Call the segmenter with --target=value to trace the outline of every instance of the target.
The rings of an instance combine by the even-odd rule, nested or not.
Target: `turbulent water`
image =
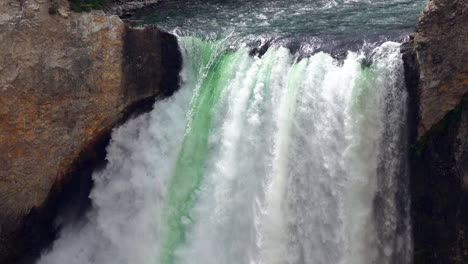
[[[191,36],[180,36],[179,43],[183,57],[182,81],[180,90],[172,97],[156,103],[152,112],[131,120],[113,132],[107,155],[108,166],[93,175],[94,187],[91,193],[92,207],[86,218],[66,225],[52,248],[42,255],[37,264],[344,264],[410,264],[412,258],[407,187],[405,124],[407,95],[404,86],[400,44],[393,42],[378,43],[347,54],[340,61],[323,51],[305,55],[277,43],[255,55],[249,45],[239,45],[239,38],[228,35],[208,40]]]
[[[366,45],[374,43],[382,43],[389,40],[394,41],[400,41],[408,34],[413,31],[418,18],[418,14],[426,4],[426,0],[172,0],[156,9],[138,14],[133,19],[142,20],[146,24],[156,24],[163,29],[174,32],[179,35],[190,36],[196,36],[203,39],[220,39],[229,36],[239,40],[230,42],[231,47],[236,47],[248,44],[252,44],[276,42],[293,50],[300,49],[302,54],[312,54],[318,51],[324,51],[334,54],[346,52],[350,49],[356,51],[361,50]]]

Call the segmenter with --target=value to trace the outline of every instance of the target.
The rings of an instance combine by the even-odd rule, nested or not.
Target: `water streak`
[[[406,94],[404,89],[399,44],[388,41],[374,50],[370,59],[360,52],[350,52],[341,63],[325,53],[319,53],[307,58],[300,58],[281,46],[270,47],[262,57],[251,56],[247,48],[229,49],[229,41],[205,42],[193,37],[182,37],[180,41],[184,59],[183,86],[172,98],[156,103],[153,112],[130,121],[114,131],[108,150],[109,163],[105,170],[94,174],[95,187],[92,192],[93,207],[85,222],[65,228],[51,250],[42,256],[39,264],[134,264],[198,264],[337,264],[410,263],[411,248],[407,201],[398,203],[398,199],[406,198],[404,133]]]

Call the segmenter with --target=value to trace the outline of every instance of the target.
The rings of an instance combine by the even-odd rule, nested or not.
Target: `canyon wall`
[[[410,41],[403,45],[403,52],[407,84],[410,95],[410,128],[411,140],[410,153],[413,237],[414,241],[414,264],[436,263],[441,264],[457,264],[468,263],[468,29],[468,0],[430,0],[422,13],[415,33],[410,36]]]
[[[0,263],[26,263],[37,255],[42,245],[53,240],[57,228],[53,221],[64,200],[82,200],[91,186],[90,176],[93,169],[104,159],[106,146],[111,129],[135,113],[149,110],[155,99],[171,95],[177,87],[181,60],[175,37],[152,27],[144,29],[127,28],[118,16],[107,16],[101,11],[77,14],[68,12],[67,0],[59,0],[58,14],[49,16],[50,0],[1,0],[0,8],[0,200]],[[410,94],[411,176],[412,210],[415,264],[424,263],[468,263],[468,22],[468,2],[464,0],[431,0],[421,15],[417,30],[403,46],[407,83]],[[132,9],[159,2],[155,0],[115,1],[105,9],[110,13],[123,14]]]
[[[416,94],[419,99],[418,114],[418,136],[422,135],[438,122],[451,110],[460,103],[461,99],[468,89],[468,50],[467,46],[468,40],[468,2],[464,0],[431,0],[421,14],[417,28],[415,33],[411,35],[411,39],[409,43],[414,59],[413,67],[417,67],[418,77],[418,84],[413,86]]]
[[[105,157],[104,149],[112,128],[136,112],[150,109],[156,97],[161,98],[172,94],[178,85],[178,75],[181,65],[181,57],[175,36],[160,31],[154,26],[143,29],[127,28],[118,16],[106,16],[101,10],[88,13],[72,13],[68,11],[67,1],[60,1],[57,15],[49,15],[49,0],[1,0],[0,5],[0,213],[0,263],[20,263],[20,255],[23,259],[38,253],[40,247],[53,239],[55,228],[53,219],[59,209],[60,200],[65,196],[70,196],[81,188],[90,188],[90,177],[92,168]]]

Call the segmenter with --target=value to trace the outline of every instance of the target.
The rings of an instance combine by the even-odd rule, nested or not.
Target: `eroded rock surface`
[[[411,176],[412,219],[414,248],[414,264],[436,263],[441,264],[457,264],[468,263],[468,29],[468,0],[430,0],[421,15],[417,30],[410,41],[403,46],[407,85],[410,95],[410,127],[412,136],[410,156]]]
[[[412,145],[411,162],[412,171],[411,176],[412,213],[415,264],[437,263],[444,264],[461,264],[468,263],[468,132],[468,96],[457,107],[446,115],[444,119],[427,132],[421,139]]]
[[[431,0],[421,14],[416,32],[409,43],[410,48],[415,59],[416,67],[419,74],[419,83],[415,88],[419,98],[419,107],[418,111],[419,117],[418,136],[422,135],[441,119],[459,103],[464,94],[468,93],[468,0]]]
[[[92,160],[96,150],[95,143],[103,144],[112,128],[132,111],[138,109],[143,105],[150,108],[155,97],[171,94],[177,85],[181,60],[175,37],[161,32],[155,27],[144,29],[127,29],[118,16],[107,16],[101,11],[77,14],[68,11],[67,1],[59,1],[60,6],[58,14],[53,16],[48,14],[49,0],[1,0],[0,5],[0,200],[0,263],[15,263],[18,256],[25,254],[43,240],[40,230],[42,224],[51,226],[57,196],[83,159]],[[149,41],[125,44],[124,39],[130,34],[147,36]],[[142,81],[126,76],[134,72],[136,68],[140,69]],[[148,68],[152,68],[151,72],[144,72]],[[152,73],[147,78],[144,73]]]

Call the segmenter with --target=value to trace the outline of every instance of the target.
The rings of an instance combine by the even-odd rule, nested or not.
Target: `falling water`
[[[403,82],[401,57],[398,43],[385,42],[368,53],[350,51],[342,62],[321,51],[305,58],[279,45],[272,45],[262,56],[252,55],[247,47],[232,49],[229,40],[206,41],[193,37],[179,37],[183,57],[182,84],[180,90],[172,97],[156,103],[152,112],[129,121],[114,131],[108,149],[108,167],[92,176],[95,184],[91,194],[93,205],[86,218],[65,227],[51,249],[40,258],[39,264],[350,264],[411,264],[411,245],[408,212],[404,134],[406,95]]]

